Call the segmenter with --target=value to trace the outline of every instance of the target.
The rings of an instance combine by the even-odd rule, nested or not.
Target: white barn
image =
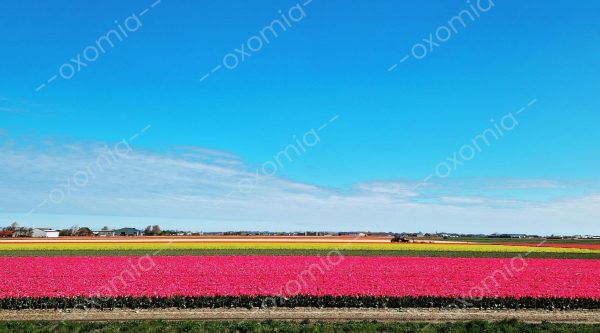
[[[32,231],[32,237],[43,238],[55,238],[59,237],[59,231],[48,228],[34,228]]]

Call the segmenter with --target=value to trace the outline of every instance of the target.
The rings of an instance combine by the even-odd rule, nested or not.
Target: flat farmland
[[[272,319],[290,320],[335,318],[336,313],[360,313],[338,318],[342,320],[372,316],[386,320],[414,320],[434,309],[449,310],[435,314],[439,320],[458,321],[482,319],[497,320],[509,319],[504,311],[492,316],[489,311],[516,310],[514,317],[524,321],[551,317],[558,322],[592,322],[600,307],[600,250],[593,244],[541,244],[525,243],[497,244],[470,242],[427,241],[408,243],[392,243],[389,238],[373,237],[113,237],[107,238],[0,239],[0,309],[9,318],[22,315],[32,319],[61,320],[120,320],[127,311],[150,311],[153,315],[133,317],[143,320],[155,318],[186,320],[223,320],[228,318],[237,320]],[[390,312],[413,308],[421,314],[411,317]],[[563,316],[551,316],[548,311],[563,311]],[[249,318],[237,318],[246,313]],[[304,310],[294,314],[293,309]]]

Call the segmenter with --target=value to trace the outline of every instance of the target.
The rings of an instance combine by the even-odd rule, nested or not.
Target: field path
[[[539,310],[484,310],[470,309],[466,310],[456,309],[428,309],[414,308],[401,310],[385,309],[349,309],[280,308],[271,310],[223,309],[183,309],[125,310],[121,309],[101,311],[97,310],[77,310],[69,312],[50,310],[0,310],[0,320],[10,320],[83,321],[115,321],[138,320],[259,320],[282,320],[351,321],[369,320],[407,322],[455,322],[476,320],[497,321],[515,319],[530,323],[539,323],[544,321],[559,323],[600,323],[600,310],[553,311]]]

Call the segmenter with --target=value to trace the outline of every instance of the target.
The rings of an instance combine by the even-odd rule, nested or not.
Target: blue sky
[[[143,226],[150,220],[168,227],[199,230],[246,229],[297,230],[307,229],[436,230],[471,232],[599,233],[600,188],[597,125],[600,117],[596,95],[600,71],[598,2],[585,0],[572,5],[539,1],[494,3],[487,0],[466,2],[344,1],[159,1],[86,3],[19,1],[0,4],[0,140],[0,219],[61,227],[76,223],[94,226],[132,224]],[[96,42],[111,33],[111,45]],[[98,164],[98,159],[110,156],[112,163]],[[462,14],[463,24],[451,20]]]

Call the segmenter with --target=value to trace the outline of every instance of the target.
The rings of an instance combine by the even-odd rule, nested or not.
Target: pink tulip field
[[[482,297],[543,297],[600,299],[600,260],[471,258],[379,257],[251,256],[175,256],[147,257],[54,257],[0,258],[0,298],[45,297],[75,297],[156,296],[161,297],[184,296],[280,296],[290,297],[299,295],[322,296],[383,296],[387,297],[420,296],[475,298]]]

